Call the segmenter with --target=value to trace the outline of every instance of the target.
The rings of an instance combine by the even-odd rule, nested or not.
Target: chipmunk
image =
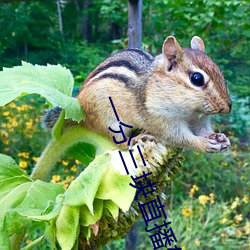
[[[210,114],[226,114],[230,112],[232,106],[225,80],[219,68],[204,52],[205,48],[203,41],[200,37],[194,36],[191,41],[191,48],[181,48],[175,37],[169,35],[164,42],[162,48],[162,54],[155,57],[140,49],[126,49],[112,55],[93,70],[86,79],[77,97],[86,114],[86,119],[82,124],[87,128],[107,136],[111,139],[115,136],[117,141],[122,140],[122,134],[113,134],[108,128],[119,131],[119,125],[109,99],[111,97],[120,121],[137,129],[145,132],[138,136],[152,138],[165,145],[181,147],[191,147],[208,152],[217,152],[229,148],[230,142],[224,134],[214,132],[210,121]],[[127,138],[132,133],[132,128],[122,127]]]

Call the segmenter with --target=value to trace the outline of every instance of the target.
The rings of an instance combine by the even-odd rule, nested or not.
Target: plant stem
[[[46,180],[46,179],[58,160],[59,160],[62,154],[71,146],[79,142],[84,142],[92,144],[96,147],[96,155],[101,154],[108,150],[117,149],[117,146],[108,139],[79,125],[80,126],[76,125],[71,127],[64,130],[60,138],[52,138],[44,151],[38,161],[30,177],[34,180],[40,179],[41,180]]]

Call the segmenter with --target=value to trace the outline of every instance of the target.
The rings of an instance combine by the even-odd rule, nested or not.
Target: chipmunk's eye
[[[202,74],[198,72],[194,72],[196,73],[191,73],[190,78],[191,82],[196,86],[200,87],[204,85],[204,78]]]

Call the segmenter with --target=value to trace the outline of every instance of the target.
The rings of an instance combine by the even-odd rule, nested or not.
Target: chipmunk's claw
[[[209,146],[208,152],[215,152],[226,151],[230,146],[230,142],[229,140],[224,134],[220,133],[214,133],[209,136],[209,142],[208,140]]]
[[[155,142],[156,144],[156,140],[155,137],[150,135],[145,132],[144,132],[133,138],[132,138],[131,142],[129,146],[129,149],[132,149],[135,144],[138,144],[142,146],[145,142],[145,141],[150,140],[148,141]]]

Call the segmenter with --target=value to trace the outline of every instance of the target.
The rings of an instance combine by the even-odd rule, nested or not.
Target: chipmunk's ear
[[[205,51],[205,46],[203,41],[200,37],[196,36],[194,36],[191,41],[191,48],[194,49],[199,50],[203,52]]]
[[[162,49],[162,52],[165,57],[171,62],[173,61],[177,61],[181,60],[184,52],[183,51],[176,39],[175,37],[171,36],[169,36],[164,42]]]

